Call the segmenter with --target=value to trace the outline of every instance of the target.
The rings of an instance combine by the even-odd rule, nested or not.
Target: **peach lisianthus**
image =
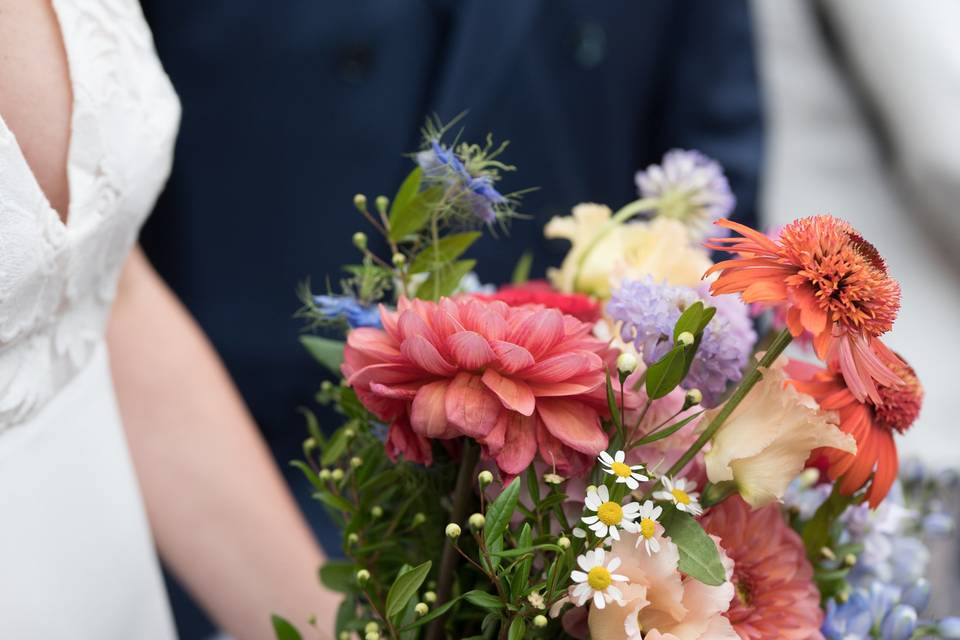
[[[606,448],[608,440],[599,420],[608,411],[604,393],[606,360],[612,357],[606,344],[590,335],[591,326],[554,309],[533,306],[511,307],[500,301],[484,301],[465,297],[434,302],[401,299],[396,312],[381,310],[383,329],[363,328],[350,332],[344,354],[343,374],[367,409],[390,424],[387,449],[416,461],[429,463],[429,440],[468,437],[479,442],[505,475],[514,475],[525,469],[536,456],[565,476],[578,475],[590,468],[594,457]],[[627,405],[635,405],[633,394],[627,394]]]
[[[699,282],[702,274],[712,263],[706,251],[692,242],[687,228],[677,219],[661,218],[624,224],[609,232],[607,225],[613,216],[611,210],[604,205],[586,203],[575,206],[571,216],[555,217],[545,226],[545,237],[568,239],[572,245],[560,268],[548,270],[548,275],[553,285],[560,291],[587,293],[602,298],[610,297],[611,280],[618,281],[626,277],[637,278],[650,276],[657,282],[665,281],[673,285],[695,286]]]
[[[891,329],[900,307],[900,286],[888,274],[879,252],[848,223],[828,215],[819,215],[796,220],[783,227],[775,240],[749,227],[727,220],[720,220],[716,224],[738,232],[742,237],[713,238],[705,244],[708,248],[737,253],[740,257],[716,263],[705,274],[721,273],[711,286],[712,294],[739,293],[745,302],[783,305],[786,310],[786,323],[794,338],[810,331],[817,356],[840,370],[848,387],[859,401],[869,396],[876,403],[881,402],[878,386],[900,385],[900,378],[890,369],[900,361],[878,338]]]
[[[727,572],[728,580],[719,586],[710,586],[679,572],[679,549],[669,538],[663,536],[662,527],[657,523],[655,536],[660,551],[649,555],[642,544],[637,544],[639,534],[625,534],[611,546],[610,553],[621,560],[617,571],[629,580],[620,585],[623,604],[611,603],[602,609],[592,607],[589,614],[590,637],[594,640],[740,640],[729,621],[724,616],[735,594],[733,585],[729,580],[733,570],[733,564],[718,544],[721,560]]]
[[[754,507],[764,506],[782,497],[790,481],[800,473],[812,450],[827,447],[853,454],[857,449],[854,438],[838,429],[836,415],[822,412],[813,399],[788,385],[783,369],[787,359],[781,358],[763,372],[763,378],[734,410],[713,437],[710,450],[704,455],[708,477],[711,482],[735,481],[741,496]],[[705,421],[709,422],[720,409],[707,413]]]
[[[813,582],[813,569],[807,559],[802,539],[785,522],[778,507],[773,505],[754,510],[737,496],[733,496],[710,510],[701,522],[708,533],[717,538],[734,565],[732,581],[737,593],[726,614],[741,640],[823,640],[820,630],[823,615],[819,605],[819,592]]]

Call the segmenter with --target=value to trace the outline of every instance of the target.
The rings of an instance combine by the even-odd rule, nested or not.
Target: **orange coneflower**
[[[853,395],[861,401],[868,397],[877,405],[882,402],[878,386],[898,385],[901,381],[891,369],[903,363],[876,338],[891,328],[900,306],[899,284],[888,276],[884,262],[875,248],[847,223],[831,216],[820,215],[797,220],[785,226],[776,241],[746,226],[727,220],[719,220],[716,224],[738,231],[743,237],[713,238],[705,244],[708,248],[737,253],[740,257],[718,263],[704,274],[721,273],[711,287],[712,294],[740,293],[744,302],[785,304],[787,325],[792,335],[799,336],[806,330],[814,336],[814,346],[818,356],[832,366],[838,367]]]
[[[839,487],[842,494],[850,495],[863,486],[874,473],[867,495],[870,505],[874,508],[884,499],[898,473],[898,456],[892,432],[903,433],[911,426],[919,414],[923,397],[923,389],[913,369],[901,361],[894,365],[894,372],[904,381],[901,385],[881,387],[879,391],[881,402],[876,403],[869,398],[859,402],[841,374],[833,370],[792,362],[788,369],[795,378],[791,382],[797,390],[814,398],[824,411],[837,411],[839,418],[839,429],[854,436],[857,443],[857,453],[850,454],[834,449],[821,449],[815,454],[823,457],[828,466],[827,473],[831,480],[842,477]]]

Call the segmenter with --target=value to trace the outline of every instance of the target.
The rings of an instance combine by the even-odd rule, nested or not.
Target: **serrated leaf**
[[[456,289],[464,275],[473,269],[476,263],[472,258],[455,262],[444,266],[440,269],[431,273],[425,281],[417,287],[416,294],[417,299],[436,300],[440,297],[451,295]]]
[[[275,634],[276,640],[302,640],[302,636],[292,624],[283,618],[277,615],[272,615],[271,618],[273,629]]]
[[[409,269],[410,273],[420,273],[432,271],[440,265],[446,265],[460,257],[482,234],[474,231],[454,234],[443,237],[438,242],[436,248],[429,246],[419,253],[412,261]]]
[[[682,382],[686,364],[685,348],[681,345],[676,345],[659,360],[648,367],[646,374],[645,384],[648,397],[653,400],[666,396]]]
[[[520,617],[515,617],[511,623],[508,632],[508,640],[522,640],[526,631],[526,625],[524,619]]]
[[[343,361],[344,342],[313,335],[304,335],[300,337],[300,342],[314,358],[330,371],[338,375],[341,373],[340,368]]]
[[[488,549],[492,549],[492,545],[501,539],[518,504],[520,485],[520,478],[516,477],[489,506],[485,517],[484,536]]]
[[[530,272],[533,262],[533,255],[531,251],[527,251],[522,254],[513,271],[511,282],[516,285],[526,283],[529,279]]]
[[[499,610],[503,607],[503,603],[500,599],[493,595],[482,591],[471,591],[462,596],[466,601],[475,606],[488,610],[494,611]]]
[[[357,567],[354,563],[346,561],[330,560],[325,563],[319,570],[319,577],[323,585],[332,590],[341,593],[353,593],[357,591],[356,577]]]
[[[431,187],[416,194],[405,207],[397,210],[390,220],[389,237],[395,242],[399,242],[407,236],[420,231],[430,219],[432,213],[442,197],[443,191],[440,187]]]
[[[431,561],[426,561],[399,576],[388,591],[386,602],[386,617],[392,621],[396,621],[398,615],[402,613],[411,597],[416,593],[428,575],[432,565]]]
[[[680,571],[710,586],[719,586],[725,582],[726,574],[715,543],[692,516],[669,506],[662,515],[660,520],[672,542],[677,545],[679,552],[679,562],[678,567]]]

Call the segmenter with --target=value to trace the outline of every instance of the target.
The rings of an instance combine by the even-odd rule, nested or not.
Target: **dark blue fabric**
[[[467,109],[465,137],[476,140],[489,131],[512,142],[504,158],[520,169],[501,183],[504,191],[540,187],[525,197],[523,211],[534,219],[514,222],[508,237],[486,240],[473,251],[483,281],[504,281],[524,248],[534,250],[534,273],[560,261],[567,246],[542,239],[542,224],[581,201],[600,201],[616,207],[636,197],[632,175],[673,147],[696,148],[722,162],[738,199],[737,219],[753,223],[761,152],[761,116],[750,20],[744,0],[447,0],[355,0],[348,3],[313,0],[151,0],[144,3],[160,56],[183,102],[183,117],[173,175],[142,238],[151,259],[210,335],[282,463],[294,456],[304,431],[297,407],[309,404],[321,373],[298,345],[295,286],[309,276],[315,284],[338,281],[338,266],[357,258],[349,237],[365,225],[351,206],[354,193],[390,194],[413,164],[404,154],[416,149],[425,116],[434,112],[446,120]],[[200,636],[181,627],[185,639]]]

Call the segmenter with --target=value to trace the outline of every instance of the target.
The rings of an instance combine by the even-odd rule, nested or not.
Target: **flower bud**
[[[370,514],[374,519],[379,518],[383,516],[383,511],[382,507],[378,505],[374,505],[370,510]]]
[[[342,480],[344,476],[344,470],[337,468],[331,472],[331,477],[336,483]]]
[[[346,428],[343,433],[345,439],[352,439],[356,434],[355,430],[351,428]]]
[[[831,561],[836,560],[836,555],[833,550],[825,546],[820,548],[819,552],[823,558]]]
[[[404,254],[397,252],[392,257],[392,263],[395,268],[400,268],[406,264],[406,258]]]
[[[374,621],[371,621],[366,624],[364,628],[365,633],[378,633],[380,630],[378,623]]]
[[[418,512],[413,515],[412,521],[412,527],[417,527],[423,524],[426,520],[426,516],[422,512]]]
[[[347,542],[348,546],[353,546],[359,543],[359,538],[358,534],[354,533],[350,533],[347,537]]]
[[[359,569],[356,574],[356,580],[359,585],[363,586],[370,579],[371,575],[369,571],[365,569]]]
[[[542,628],[546,627],[548,623],[548,619],[543,614],[539,614],[533,618],[533,622],[534,626],[538,628]]]
[[[481,488],[484,488],[492,483],[494,479],[492,472],[488,470],[482,470],[478,475],[478,482]]]
[[[468,521],[471,527],[476,530],[479,530],[483,528],[485,524],[485,518],[483,514],[479,513],[475,513],[470,516]]]
[[[557,541],[557,545],[563,549],[567,549],[571,546],[571,542],[569,538],[565,536],[561,536]]]
[[[685,331],[680,333],[677,337],[677,344],[684,346],[689,346],[693,344],[695,340],[695,336],[689,331]]]
[[[908,605],[898,604],[885,616],[881,628],[882,637],[886,640],[910,640],[917,625],[917,614],[915,610]]]
[[[919,578],[915,583],[904,590],[900,599],[900,603],[912,606],[917,613],[922,613],[926,608],[929,602],[931,593],[931,587],[929,581],[923,578]]]
[[[366,634],[365,632],[364,640],[380,640],[380,636],[379,632],[367,632]]]
[[[819,481],[820,475],[820,471],[815,467],[811,467],[803,470],[798,477],[798,481],[800,488],[805,489],[812,487]]]
[[[565,482],[565,478],[557,474],[553,473],[548,473],[543,476],[544,483],[552,485],[559,485]]]
[[[952,616],[941,619],[937,625],[937,631],[941,638],[953,640],[960,639],[960,617]]]
[[[684,403],[683,407],[687,408],[698,405],[702,402],[702,392],[698,389],[694,388],[687,391],[684,398]]]
[[[415,606],[415,613],[421,617],[425,615],[429,612],[429,608],[427,604],[423,602],[418,602]]]
[[[437,594],[433,591],[426,591],[423,595],[424,602],[431,604],[435,602],[437,598]]]
[[[329,481],[331,478],[331,470],[324,468],[320,470],[318,475],[321,481]]]
[[[445,529],[445,535],[452,539],[456,539],[460,536],[462,532],[461,528],[458,524],[454,523],[449,523]]]
[[[326,392],[324,393],[329,393],[333,391],[334,387],[333,383],[329,380],[324,380],[321,384],[321,391]]]
[[[634,373],[638,365],[638,361],[635,355],[630,352],[623,352],[618,357],[616,361],[616,365],[619,372],[626,374]]]
[[[350,640],[351,636],[350,632],[346,631],[341,631],[338,635],[338,640]]]
[[[355,456],[351,458],[350,462],[350,466],[354,468],[358,468],[362,466],[363,462],[362,458]]]
[[[377,209],[381,214],[386,215],[389,203],[389,199],[385,196],[381,195],[376,198],[375,202]]]
[[[358,210],[362,212],[366,210],[367,204],[367,197],[363,194],[359,193],[354,196],[353,201],[354,205]]]
[[[352,237],[352,242],[356,248],[362,251],[367,248],[367,237],[365,233],[359,231],[354,233]]]
[[[304,441],[304,448],[307,452],[313,449],[318,445],[316,441],[312,436]]]
[[[844,566],[849,567],[853,567],[856,563],[857,559],[856,555],[852,553],[849,553],[844,556],[843,561]]]

